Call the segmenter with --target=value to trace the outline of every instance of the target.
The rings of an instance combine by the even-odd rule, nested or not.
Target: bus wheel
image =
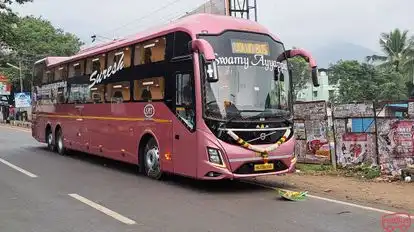
[[[145,146],[144,153],[144,160],[145,172],[148,177],[159,180],[160,179],[161,179],[163,173],[162,172],[160,166],[159,148],[157,143],[154,138],[150,138]]]
[[[51,129],[47,130],[46,134],[46,138],[47,146],[50,151],[55,151],[55,147],[53,143],[53,134],[51,130],[49,130]]]
[[[56,132],[56,147],[57,151],[60,155],[64,155],[66,150],[65,149],[63,141],[63,133],[61,129],[59,128]]]

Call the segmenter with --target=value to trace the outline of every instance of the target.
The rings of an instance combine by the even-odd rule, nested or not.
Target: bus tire
[[[45,134],[48,151],[49,150],[53,152],[55,151],[55,146],[53,140],[53,133],[50,125],[49,124],[46,128]]]
[[[143,151],[143,166],[145,175],[153,179],[158,180],[162,178],[163,174],[161,170],[160,163],[159,147],[156,141],[153,137],[150,137],[146,143],[144,148]]]
[[[58,154],[63,155],[65,155],[66,150],[64,146],[63,132],[60,126],[56,129],[55,138],[55,146],[58,153]]]

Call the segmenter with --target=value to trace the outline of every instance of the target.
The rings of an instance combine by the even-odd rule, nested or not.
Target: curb
[[[1,121],[0,124],[9,125],[9,126],[18,127],[22,128],[31,129],[32,124],[31,122],[23,121],[11,121],[8,123],[4,121]]]

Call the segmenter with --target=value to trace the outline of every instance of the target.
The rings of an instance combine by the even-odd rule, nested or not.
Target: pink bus
[[[286,50],[278,38],[256,22],[225,16],[198,14],[189,16],[163,27],[143,32],[132,37],[119,40],[84,50],[71,57],[50,57],[37,61],[34,66],[33,91],[33,115],[32,136],[37,140],[47,144],[49,149],[62,155],[68,150],[80,151],[138,165],[141,173],[158,180],[165,172],[205,180],[231,179],[294,172],[295,163],[292,112],[292,83],[287,58],[300,55],[308,62],[312,71],[313,84],[318,86],[316,64],[312,57],[303,50]]]

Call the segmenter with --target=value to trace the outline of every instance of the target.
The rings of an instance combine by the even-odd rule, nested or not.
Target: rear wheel
[[[46,133],[46,140],[47,146],[50,151],[55,151],[55,147],[53,141],[53,134],[51,130],[47,130]]]
[[[61,155],[65,155],[66,150],[64,146],[63,139],[63,133],[61,129],[59,128],[56,133],[56,146],[55,144],[58,153]]]
[[[144,151],[144,165],[145,169],[144,170],[146,175],[151,178],[157,180],[161,179],[161,178],[163,174],[160,167],[159,147],[157,143],[154,138],[150,138],[145,146]]]

